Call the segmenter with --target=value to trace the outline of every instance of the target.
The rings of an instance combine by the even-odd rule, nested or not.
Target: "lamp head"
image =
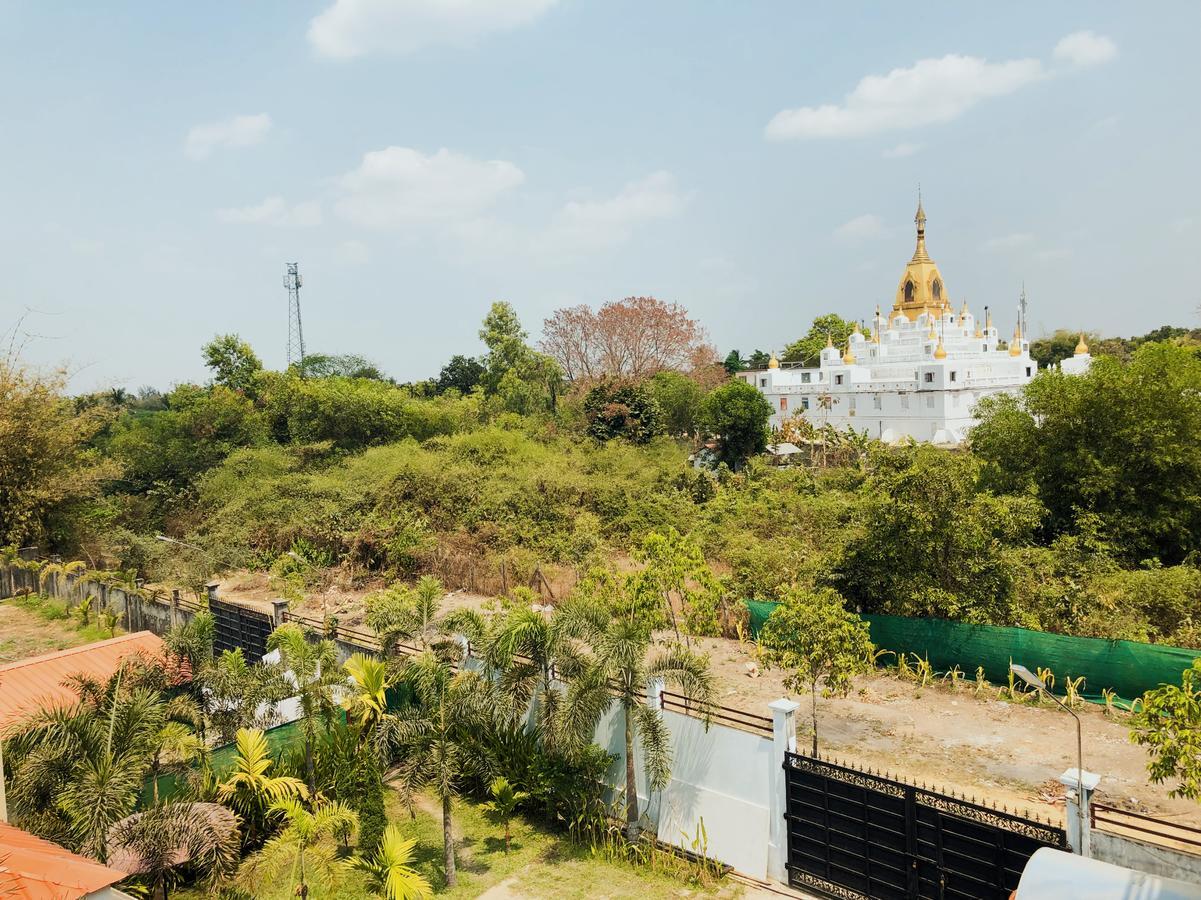
[[[1020,665],[1011,663],[1009,668],[1011,672],[1028,685],[1036,689],[1046,691],[1046,685],[1040,678],[1025,667]]]

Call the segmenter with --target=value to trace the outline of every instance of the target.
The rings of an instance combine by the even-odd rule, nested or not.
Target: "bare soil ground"
[[[76,629],[73,619],[48,620],[32,612],[19,608],[10,601],[0,602],[0,665],[80,645],[95,640],[95,636]]]
[[[824,754],[857,766],[897,773],[905,780],[959,793],[1059,822],[1065,806],[1057,776],[1076,765],[1075,720],[1057,706],[1001,701],[998,685],[977,696],[974,682],[965,682],[957,692],[939,683],[920,689],[914,684],[883,673],[856,678],[855,689],[847,698],[818,698],[819,749]],[[1124,715],[1110,719],[1102,708],[1085,702],[1078,711],[1082,719],[1084,768],[1103,776],[1095,798],[1106,804],[1201,827],[1201,804],[1169,797],[1169,785],[1152,785],[1146,777],[1147,753],[1131,741]],[[767,702],[787,696],[803,704],[797,713],[799,745],[808,748],[812,733],[809,696],[798,697],[783,686],[785,672],[760,670],[758,678],[747,673],[756,662],[753,645],[722,638],[700,638],[692,642],[710,657],[720,705],[768,716]],[[295,610],[320,619],[327,611],[348,626],[362,623],[365,596],[384,585],[334,584],[309,594]],[[266,605],[277,593],[264,575],[239,575],[222,583],[222,597]],[[445,608],[495,609],[497,599],[456,590],[446,597]]]

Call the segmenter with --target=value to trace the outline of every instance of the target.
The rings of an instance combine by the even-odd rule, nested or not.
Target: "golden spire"
[[[827,336],[827,342],[826,347],[831,349],[834,345],[832,340],[832,336],[828,331]]]
[[[959,326],[966,324],[966,318],[968,314],[968,305],[965,299],[962,305],[959,315]]]
[[[1085,340],[1084,334],[1080,333],[1079,341],[1074,350],[1074,355],[1084,355],[1089,353],[1089,348]]]
[[[1009,356],[1016,357],[1021,354],[1021,341],[1022,337],[1021,333],[1020,326],[1015,326],[1013,339],[1010,343],[1009,352]]]
[[[851,345],[848,339],[848,341],[845,352],[842,359],[844,364],[851,365],[856,363],[856,359],[851,349]]]
[[[976,325],[974,336],[977,339],[983,339],[983,334],[979,322],[977,322]]]
[[[915,216],[916,231],[917,239],[915,251],[912,261],[917,262],[921,262],[930,261],[925,244],[925,232],[926,216],[921,202],[920,185],[919,188],[918,204]]]
[[[773,352],[770,359],[768,363],[768,369],[775,369],[779,368],[780,364],[774,352]]]
[[[942,339],[939,338],[937,346],[934,352],[934,358],[940,360],[947,358],[947,353],[944,347]]]

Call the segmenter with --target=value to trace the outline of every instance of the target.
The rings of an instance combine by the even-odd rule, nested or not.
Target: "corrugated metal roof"
[[[128,877],[126,873],[106,866],[94,860],[76,855],[58,845],[36,837],[5,823],[0,823],[0,895],[28,900],[75,900],[114,884]]]
[[[160,660],[164,654],[164,643],[159,637],[147,630],[7,664],[0,666],[0,729],[40,708],[67,706],[77,701],[76,695],[62,684],[69,675],[82,674],[104,681],[116,672],[122,659],[132,655],[140,654]]]

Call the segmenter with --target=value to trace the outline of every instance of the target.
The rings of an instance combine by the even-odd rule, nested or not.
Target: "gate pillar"
[[[1072,768],[1065,771],[1057,780],[1066,787],[1065,829],[1073,852],[1087,857],[1091,857],[1091,823],[1090,806],[1092,796],[1101,779],[1099,775],[1086,771],[1078,774],[1078,769]]]
[[[768,704],[773,716],[773,746],[771,763],[768,767],[769,787],[769,838],[767,868],[769,878],[788,884],[788,875],[786,865],[788,854],[787,822],[785,816],[787,810],[785,761],[787,753],[796,753],[796,737],[795,714],[799,706],[798,702],[782,698]]]

